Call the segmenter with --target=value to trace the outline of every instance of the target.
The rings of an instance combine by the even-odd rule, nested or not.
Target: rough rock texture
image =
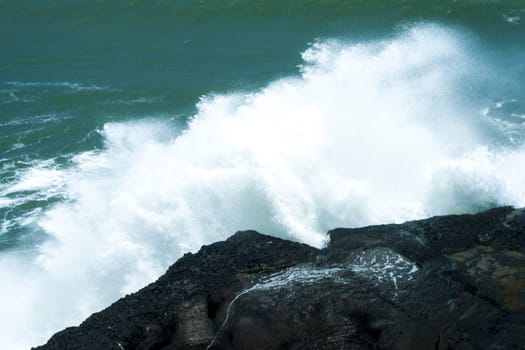
[[[337,229],[330,231],[330,245],[321,250],[250,231],[238,232],[226,241],[203,247],[197,254],[187,254],[171,267],[159,280],[136,293],[121,299],[106,309],[91,316],[78,327],[67,328],[53,336],[47,344],[36,349],[135,349],[146,350],[195,349],[512,349],[525,349],[525,211],[506,207],[491,210],[482,214],[439,217],[397,225],[385,225],[354,229]]]

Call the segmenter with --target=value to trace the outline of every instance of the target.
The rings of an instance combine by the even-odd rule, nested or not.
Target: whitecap
[[[8,81],[4,81],[3,83],[17,88],[36,87],[66,88],[75,91],[88,91],[107,90],[111,90],[108,86],[100,86],[92,84],[88,85],[76,82],[38,82]]]
[[[8,344],[23,344],[25,348],[37,344],[58,329],[77,323],[94,311],[156,279],[171,263],[184,253],[225,238],[240,229],[252,229],[320,247],[326,242],[325,232],[333,227],[398,222],[438,214],[476,211],[504,204],[525,205],[525,194],[523,182],[525,148],[519,143],[502,149],[500,141],[510,136],[479,115],[480,103],[470,92],[490,70],[481,52],[460,33],[435,25],[418,25],[387,40],[359,43],[319,40],[303,53],[304,63],[298,76],[277,80],[261,90],[204,96],[197,106],[198,111],[183,132],[163,122],[152,120],[108,124],[100,131],[106,143],[103,150],[76,155],[69,169],[36,168],[10,187],[9,192],[54,190],[69,199],[47,211],[38,223],[51,239],[42,244],[33,260],[0,257],[0,277],[8,286],[0,291],[1,338]],[[8,304],[16,297],[20,305]]]

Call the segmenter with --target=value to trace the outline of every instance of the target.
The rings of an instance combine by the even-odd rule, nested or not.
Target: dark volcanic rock
[[[481,214],[438,217],[396,225],[385,225],[354,229],[336,229],[329,232],[331,244],[322,250],[249,231],[239,232],[226,241],[203,247],[197,254],[187,254],[176,263],[157,281],[134,294],[123,298],[101,312],[94,314],[79,326],[66,329],[53,336],[47,344],[36,349],[138,349],[142,350],[197,349],[519,349],[525,349],[525,211],[508,208],[497,208]]]

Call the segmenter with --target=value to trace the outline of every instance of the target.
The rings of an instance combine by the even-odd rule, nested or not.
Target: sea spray
[[[480,111],[487,107],[485,99],[476,94],[476,87],[490,78],[490,66],[466,36],[441,26],[426,24],[413,27],[388,40],[354,43],[327,40],[317,42],[303,53],[304,63],[298,76],[280,79],[257,91],[207,95],[198,104],[198,111],[185,130],[174,130],[164,122],[152,120],[106,124],[100,132],[105,140],[105,148],[74,156],[71,167],[58,174],[54,188],[65,189],[65,200],[46,212],[38,221],[49,239],[27,255],[5,254],[0,257],[0,277],[7,286],[0,290],[2,339],[14,350],[44,342],[55,330],[80,322],[84,317],[155,279],[184,252],[197,250],[201,245],[224,239],[237,230],[249,228],[320,247],[326,242],[325,231],[336,226],[356,226],[408,220],[436,214],[476,211],[500,204],[525,205],[525,193],[521,179],[525,153],[522,144],[508,141],[504,129],[496,129]]]

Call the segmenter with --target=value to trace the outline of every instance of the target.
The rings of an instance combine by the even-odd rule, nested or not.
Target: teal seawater
[[[301,62],[299,54],[314,40],[320,38],[342,38],[352,40],[368,40],[389,34],[399,26],[416,21],[435,21],[465,28],[489,43],[502,54],[497,59],[524,57],[503,54],[507,50],[523,51],[524,24],[523,1],[518,1],[228,1],[81,1],[0,1],[0,61],[2,112],[0,117],[3,127],[1,148],[5,150],[20,142],[28,147],[8,154],[8,158],[23,154],[46,157],[88,149],[101,143],[88,136],[89,132],[109,121],[169,113],[171,117],[183,119],[194,112],[194,104],[202,94],[262,86],[276,77],[295,73],[297,64]],[[34,126],[35,133],[21,134],[19,120],[56,114],[60,127],[42,125],[42,117],[33,124],[24,124],[24,132]],[[511,65],[524,65],[519,62],[507,62]]]
[[[79,182],[85,183],[91,162],[125,161],[123,154],[134,160],[138,148],[120,132],[149,145],[149,135],[161,144],[159,152],[149,154],[164,161],[165,148],[186,131],[195,116],[206,118],[201,105],[219,109],[222,105],[212,97],[244,93],[249,101],[252,92],[262,91],[278,80],[296,79],[307,65],[303,53],[319,45],[329,52],[338,52],[336,42],[349,47],[368,47],[383,41],[397,42],[409,28],[429,26],[426,45],[405,45],[417,57],[419,49],[438,47],[433,55],[438,56],[442,42],[454,37],[476,65],[484,66],[464,80],[449,84],[463,109],[454,112],[467,114],[473,111],[489,119],[493,128],[486,127],[483,145],[491,148],[523,149],[525,122],[525,1],[430,1],[426,0],[298,1],[283,0],[255,1],[240,0],[192,1],[105,1],[54,1],[0,0],[0,279],[5,280],[3,299],[10,298],[8,283],[20,283],[6,270],[23,271],[26,265],[37,265],[52,276],[14,291],[13,295],[59,281],[40,257],[52,255],[46,242],[63,239],[50,224],[60,212],[52,208],[70,204],[73,209],[78,196],[71,184],[78,169]],[[525,190],[516,189],[518,201],[508,203],[492,198],[498,188],[482,178],[472,180],[483,189],[468,195],[468,202],[481,202],[479,210],[491,205],[525,203]],[[14,349],[43,340],[63,323],[50,321],[50,328],[35,329],[27,334],[21,329],[0,335]],[[64,320],[77,320],[128,290],[118,283],[115,291],[100,291],[100,300],[71,311]],[[179,243],[176,255],[159,258],[150,279],[185,250],[194,249],[195,244],[222,238],[219,234],[206,239]],[[241,204],[270,217],[276,216],[270,209],[247,200]],[[524,158],[516,155],[511,172],[525,167]],[[28,304],[37,307],[47,294],[27,298]],[[416,65],[406,75],[411,77],[431,68]],[[138,213],[125,227],[143,227]],[[206,152],[188,147],[188,154],[205,158]],[[44,319],[55,312],[51,307],[34,320]],[[436,62],[441,72],[448,73],[447,62]],[[472,69],[459,67],[451,60],[450,71]],[[112,225],[102,226],[107,218],[100,216],[102,230],[116,228]],[[203,203],[221,206],[218,198]],[[25,315],[23,311],[13,308],[12,315]],[[455,207],[455,212],[467,207],[461,203]],[[442,110],[437,104],[426,110]],[[50,293],[63,288],[57,283]],[[131,122],[134,128],[119,127]],[[313,66],[327,67],[315,60]],[[500,165],[498,155],[491,163]],[[28,320],[19,316],[20,326]],[[279,129],[280,120],[275,120],[275,129]],[[215,227],[215,220],[210,218],[210,227]],[[203,189],[190,187],[196,194]],[[148,182],[137,184],[147,189]],[[108,177],[115,176],[114,172],[108,170]],[[52,219],[43,220],[50,212]],[[148,172],[139,175],[148,179]],[[454,186],[462,187],[455,179]]]
[[[187,117],[195,113],[195,102],[204,94],[262,87],[273,79],[294,74],[301,61],[300,53],[313,41],[324,38],[338,38],[351,41],[369,40],[391,34],[405,25],[420,21],[429,21],[459,28],[486,42],[499,66],[509,67],[513,75],[524,75],[525,6],[521,0],[510,1],[225,1],[17,1],[0,0],[0,126],[0,167],[2,185],[15,181],[20,169],[33,166],[33,161],[55,158],[58,164],[66,166],[70,155],[102,147],[100,133],[93,132],[108,122],[130,120],[147,117],[162,118],[183,126]],[[0,215],[9,220],[35,209],[46,207],[48,200],[24,203],[21,207],[0,209]],[[9,233],[0,236],[0,249],[16,244],[23,232],[15,225]],[[523,85],[508,87],[523,95]]]

